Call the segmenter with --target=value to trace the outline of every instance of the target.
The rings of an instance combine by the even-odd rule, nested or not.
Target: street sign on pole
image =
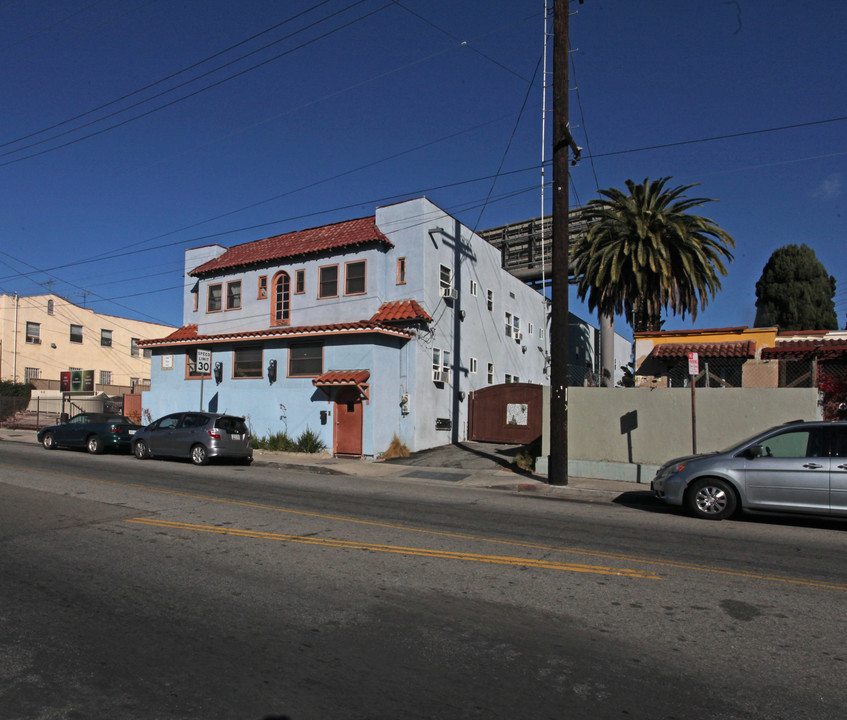
[[[211,356],[212,354],[210,350],[198,349],[196,352],[196,370],[200,375],[201,379],[200,388],[200,410],[203,411],[203,402],[204,380],[205,376],[211,372]]]
[[[203,375],[209,374],[211,371],[211,351],[209,350],[198,349],[197,354],[196,371]]]
[[[699,358],[697,352],[688,352],[687,355],[688,359],[689,375],[695,376],[699,374]]]
[[[695,391],[696,377],[699,373],[699,358],[697,352],[688,352],[688,370],[690,377],[691,401],[692,433],[692,450],[695,455],[697,452],[696,429],[696,412]]]

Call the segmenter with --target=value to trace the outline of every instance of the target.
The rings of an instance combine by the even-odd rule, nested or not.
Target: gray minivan
[[[207,465],[212,458],[230,458],[238,460],[245,464],[252,462],[253,451],[251,437],[244,418],[230,415],[197,411],[173,413],[162,417],[135,433],[132,445],[133,451],[138,460],[153,457],[166,457],[189,458],[195,465]]]

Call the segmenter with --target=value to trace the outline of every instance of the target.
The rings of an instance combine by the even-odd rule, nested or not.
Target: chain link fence
[[[737,388],[819,388],[824,419],[847,419],[847,359],[819,360],[814,358],[792,359],[701,358],[699,362],[699,372],[694,378],[695,387],[706,389]],[[668,387],[673,388],[690,387],[691,381],[687,359],[667,359],[660,368],[652,368],[656,374],[639,377],[638,385],[642,387]]]

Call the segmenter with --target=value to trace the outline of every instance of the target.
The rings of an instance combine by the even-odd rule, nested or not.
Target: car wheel
[[[133,447],[134,453],[137,459],[143,460],[149,458],[150,454],[149,448],[144,440],[139,440],[135,442]]]
[[[715,478],[703,478],[692,483],[686,494],[686,502],[689,509],[696,517],[713,520],[722,520],[730,517],[735,513],[738,503],[735,492],[731,485],[725,481]]]
[[[56,445],[54,435],[50,432],[46,432],[42,438],[42,444],[45,449],[51,450],[56,449]]]
[[[87,449],[89,453],[94,454],[102,454],[104,449],[102,440],[96,435],[91,435],[87,441]]]
[[[207,465],[209,462],[208,450],[201,444],[196,444],[191,449],[191,460],[196,465]]]

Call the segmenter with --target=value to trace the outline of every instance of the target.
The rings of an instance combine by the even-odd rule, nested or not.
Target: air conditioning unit
[[[433,382],[438,382],[440,383],[445,381],[445,372],[438,370],[433,370],[432,376]]]
[[[454,300],[458,298],[458,294],[457,290],[451,287],[442,287],[440,290],[440,297],[447,299]]]
[[[520,341],[522,338],[522,333],[519,331],[514,331],[513,336],[513,337],[516,341]]]

